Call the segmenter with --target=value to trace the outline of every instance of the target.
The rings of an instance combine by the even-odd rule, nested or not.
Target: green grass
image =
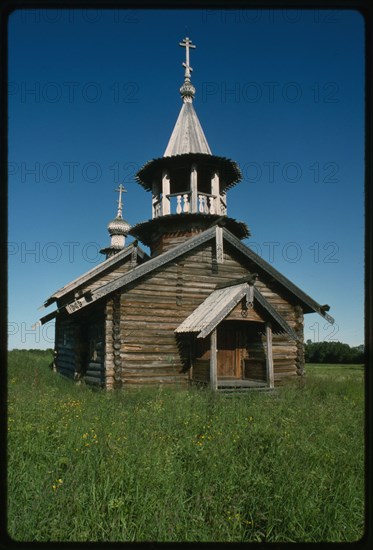
[[[93,391],[83,385],[77,386],[48,370],[49,355],[14,351],[9,354],[8,473],[8,534],[16,541],[354,541],[364,535],[364,435],[363,368],[359,366],[307,366],[307,381],[303,384],[292,384],[273,393],[253,393],[237,396],[226,396],[203,390],[142,389],[125,392]]]

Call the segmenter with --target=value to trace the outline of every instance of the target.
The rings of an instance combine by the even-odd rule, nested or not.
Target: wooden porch
[[[265,387],[268,388],[268,383],[264,381],[260,381],[243,379],[217,379],[217,389],[232,388],[261,388]]]
[[[240,380],[234,379],[230,380],[226,379],[224,380],[217,380],[217,386],[216,391],[225,395],[246,395],[252,392],[274,392],[276,388],[270,387],[267,383],[263,381],[247,380],[244,379]]]

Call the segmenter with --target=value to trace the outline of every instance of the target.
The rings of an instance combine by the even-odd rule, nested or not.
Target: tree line
[[[307,340],[305,347],[305,361],[311,363],[328,363],[351,364],[362,364],[364,361],[364,346],[362,345],[355,347],[351,347],[347,344],[339,342],[330,342],[326,341],[322,342],[312,342],[311,340]]]

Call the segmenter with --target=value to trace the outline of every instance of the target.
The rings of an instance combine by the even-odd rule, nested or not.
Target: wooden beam
[[[270,323],[266,323],[265,328],[266,326],[266,362],[267,382],[269,387],[272,388],[274,387],[274,373],[273,364],[272,341],[272,329]]]
[[[170,199],[168,195],[170,194],[170,179],[168,174],[165,170],[162,175],[162,215],[165,215],[170,214]]]
[[[257,273],[253,273],[241,278],[232,280],[230,281],[217,284],[215,287],[216,290],[233,286],[245,283],[247,283],[251,285],[254,284],[258,277]]]
[[[197,168],[195,164],[193,164],[191,168],[190,176],[190,180],[191,202],[191,212],[193,213],[197,213],[198,211],[198,196],[197,175]]]
[[[212,390],[215,391],[217,390],[217,332],[215,328],[211,334],[210,341],[211,350],[210,357],[210,385]]]
[[[157,206],[159,202],[160,199],[160,195],[159,182],[155,180],[153,180],[152,185],[152,217],[153,219],[157,217]]]
[[[215,231],[216,237],[216,241],[215,239],[216,247],[216,259],[217,263],[223,263],[224,259],[223,238],[223,228],[218,226],[217,225]]]
[[[211,183],[211,194],[215,197],[214,201],[215,205],[215,214],[221,215],[220,193],[219,176],[218,172],[214,172],[212,176]]]

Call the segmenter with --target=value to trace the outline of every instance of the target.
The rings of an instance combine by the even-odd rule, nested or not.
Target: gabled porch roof
[[[246,296],[246,306],[255,306],[255,300],[261,309],[265,310],[266,315],[273,324],[276,331],[281,332],[286,332],[293,340],[298,340],[298,336],[285,320],[269,303],[260,292],[260,291],[251,284],[245,283],[241,283],[236,285],[218,289],[212,292],[179,326],[175,331],[176,334],[187,333],[198,333],[196,338],[203,338],[207,336],[217,327],[220,322],[224,320],[239,302]]]
[[[252,303],[254,295],[253,286],[246,283],[220,289],[213,291],[179,326],[174,333],[179,333],[198,332],[197,338],[203,338],[211,333],[216,327],[232,310],[245,295],[247,304]]]

